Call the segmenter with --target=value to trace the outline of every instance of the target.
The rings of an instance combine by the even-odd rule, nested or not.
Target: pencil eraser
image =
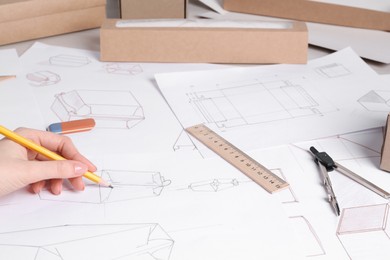
[[[64,122],[54,123],[48,126],[47,131],[60,134],[67,134],[88,131],[95,127],[95,120],[91,118],[86,119],[76,120]]]

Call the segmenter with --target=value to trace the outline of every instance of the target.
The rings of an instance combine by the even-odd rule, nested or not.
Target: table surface
[[[21,55],[37,41],[47,44],[74,48],[85,49],[95,51],[99,51],[100,47],[99,29],[91,29],[82,31],[44,38],[27,41],[11,44],[0,46],[1,49],[15,48],[20,56]],[[198,14],[210,10],[206,6],[194,0],[189,2],[187,13],[188,18],[194,17]],[[308,60],[321,57],[334,52],[334,51],[319,47],[310,45],[308,49]],[[107,0],[107,18],[119,18],[118,0]],[[390,74],[390,65],[368,60],[364,60],[379,74]]]

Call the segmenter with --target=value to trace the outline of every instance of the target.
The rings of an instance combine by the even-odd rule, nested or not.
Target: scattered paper
[[[3,50],[0,50],[0,81],[16,77],[19,71],[19,60],[18,55],[15,49],[7,49]]]
[[[156,80],[163,94],[173,111],[184,127],[188,127],[198,124],[204,123],[238,147],[245,150],[272,146],[329,136],[383,126],[389,109],[387,102],[388,85],[384,83],[376,73],[354,53],[352,49],[348,48],[318,59],[312,60],[306,65],[278,65],[191,72],[156,74]]]

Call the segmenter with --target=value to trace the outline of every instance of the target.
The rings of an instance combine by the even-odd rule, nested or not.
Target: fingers
[[[50,190],[53,194],[58,195],[62,192],[63,183],[62,179],[55,179],[50,181]],[[82,179],[82,177],[75,177],[77,178],[73,178],[69,179],[69,181],[74,188],[74,189],[78,191],[82,191],[85,189],[85,185]],[[38,181],[38,182],[31,184],[30,188],[33,193],[37,194],[41,192],[44,187],[46,183],[46,181]]]
[[[29,139],[44,147],[61,155],[65,158],[69,160],[73,160],[81,162],[88,166],[89,171],[96,171],[96,166],[91,163],[91,162],[78,152],[77,148],[74,145],[69,137],[61,135],[56,134],[49,132],[32,129],[24,128],[19,128],[15,130],[15,131]],[[33,153],[35,157],[39,160],[48,160],[45,157],[35,153]]]
[[[28,173],[24,177],[26,178],[25,183],[35,183],[43,180],[56,179],[69,179],[82,176],[88,169],[88,166],[82,163],[75,161],[65,160],[63,161],[32,161],[28,162],[28,169],[27,167]],[[40,188],[39,184],[36,188]]]

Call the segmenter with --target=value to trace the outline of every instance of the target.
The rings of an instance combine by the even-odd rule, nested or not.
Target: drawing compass
[[[312,154],[315,158],[316,163],[319,165],[323,179],[323,183],[327,191],[330,204],[331,204],[334,209],[337,216],[341,215],[340,214],[340,209],[334,192],[332,186],[328,173],[329,172],[335,170],[339,172],[360,184],[381,196],[386,199],[390,199],[390,193],[384,190],[367,180],[360,176],[343,166],[336,162],[325,152],[319,152],[312,146],[310,150]]]

